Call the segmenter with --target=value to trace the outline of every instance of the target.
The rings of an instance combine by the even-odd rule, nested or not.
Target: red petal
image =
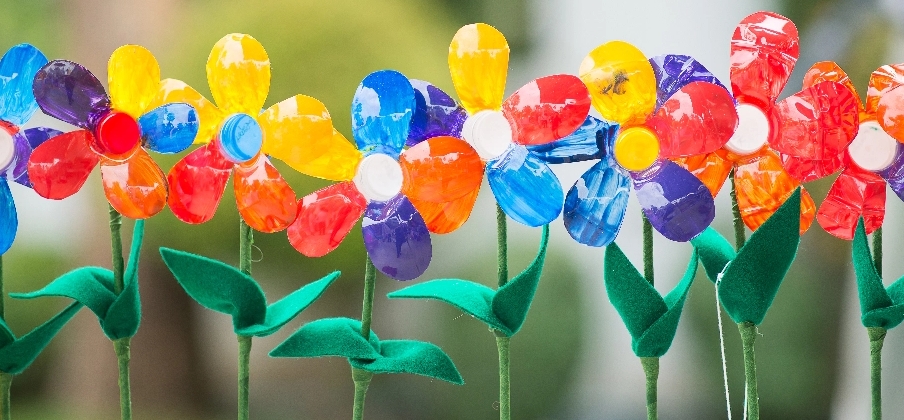
[[[296,195],[289,185],[265,155],[260,154],[251,161],[235,166],[234,186],[237,205],[239,212],[248,225],[258,231],[268,233],[277,232],[286,229],[296,218],[297,210]]]
[[[361,217],[367,205],[365,197],[359,193],[353,182],[343,182],[325,188],[310,194],[299,200],[297,219],[288,227],[287,232],[291,245],[302,254],[311,257],[318,257],[326,255],[337,247]]]
[[[774,103],[787,82],[799,55],[799,38],[797,29],[791,20],[772,12],[757,12],[743,19],[734,32],[731,43],[730,76],[734,96],[739,102],[755,104],[765,109]]]
[[[798,158],[790,155],[780,154],[782,164],[789,175],[801,182],[810,182],[825,177],[834,173],[841,169],[844,165],[845,159],[843,153],[834,156],[833,158],[821,160],[807,159]]]
[[[821,205],[817,214],[817,219],[820,225],[829,233],[842,239],[849,240],[853,239],[859,217],[864,216],[866,232],[871,233],[882,225],[885,213],[886,191],[886,183],[884,179],[873,173],[858,168],[854,165],[850,165],[839,176],[833,184],[826,198]]]
[[[535,145],[548,143],[569,135],[582,125],[589,112],[591,101],[587,88],[579,78],[571,75],[552,75],[537,79],[523,86],[503,103],[502,111],[512,128],[514,142],[523,145]]]
[[[224,158],[217,148],[216,142],[212,142],[197,149],[187,155],[176,164],[167,175],[170,188],[168,203],[175,216],[184,222],[194,224],[204,223],[212,218],[221,199],[234,164]]]
[[[879,102],[885,93],[904,84],[904,64],[897,64],[895,65],[886,65],[881,67],[872,73],[869,82],[869,87],[865,106],[865,110],[868,116],[874,116],[878,113]]]
[[[855,137],[859,127],[859,112],[857,99],[845,85],[834,82],[822,82],[806,89],[776,104],[776,113],[778,117],[778,133],[769,139],[771,146],[778,152],[800,158],[822,160],[831,159],[842,153]]]
[[[59,200],[70,196],[78,191],[82,187],[93,168],[99,163],[99,157],[89,146],[93,136],[86,130],[78,130],[53,137],[39,146],[32,152],[28,164],[28,173],[34,189],[42,197]]]
[[[452,201],[444,203],[435,203],[424,201],[419,201],[409,198],[409,199],[424,219],[429,231],[438,234],[444,234],[452,232],[462,226],[468,219],[476,201],[479,191],[479,184],[478,187],[466,195]]]
[[[683,87],[671,96],[648,121],[647,125],[657,134],[660,142],[660,157],[674,157],[707,154],[720,149],[731,137],[738,123],[738,119],[733,99],[725,89],[712,83],[702,82],[693,82]]]
[[[399,162],[402,169],[404,182],[401,191],[413,201],[427,201],[435,203],[445,203],[463,196],[478,188],[483,180],[484,165],[476,151],[466,142],[456,137],[432,137],[408,149],[401,154]]]
[[[832,61],[824,61],[813,64],[804,76],[803,85],[804,89],[811,87],[822,82],[830,81],[840,83],[850,90],[856,99],[860,112],[864,113],[864,108],[856,89],[849,77],[838,64]],[[861,114],[861,121],[865,116]]]
[[[146,219],[158,213],[165,207],[167,200],[167,184],[164,175],[158,166],[143,148],[139,147],[133,156],[123,161],[115,161],[104,158],[100,161],[101,172],[105,194],[110,204],[121,214],[132,219]]]
[[[877,118],[880,125],[888,134],[896,139],[900,142],[904,143],[904,88],[898,87],[885,92],[878,103],[877,114]]]

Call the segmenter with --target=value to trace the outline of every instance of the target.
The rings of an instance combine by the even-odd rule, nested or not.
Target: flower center
[[[725,148],[734,153],[742,156],[751,154],[759,150],[767,143],[770,133],[770,127],[768,118],[762,110],[755,106],[747,104],[741,104],[736,107],[738,118],[738,124],[734,134],[725,145]]]
[[[222,123],[217,140],[221,153],[229,160],[238,164],[246,162],[257,156],[262,147],[263,139],[262,131],[256,120],[248,114],[238,113],[230,116]]]
[[[15,143],[12,135],[9,131],[2,127],[0,127],[0,173],[5,171],[15,162]]]
[[[96,152],[110,156],[120,156],[132,151],[140,144],[140,130],[136,120],[129,115],[125,113],[117,111],[110,111],[102,117],[96,125],[93,145]]]
[[[848,148],[849,155],[854,162],[862,168],[871,171],[881,171],[891,166],[897,153],[898,143],[894,138],[888,135],[876,121],[868,121],[861,124],[857,135]]]
[[[632,127],[620,131],[614,143],[613,149],[614,157],[619,164],[626,169],[632,171],[641,171],[648,168],[654,164],[658,158],[660,147],[659,141],[656,135],[650,129],[643,127]]]
[[[374,153],[363,158],[359,164],[353,181],[358,189],[368,200],[375,201],[386,201],[396,196],[401,190],[403,182],[403,176],[400,164],[390,156],[382,153]]]
[[[484,110],[468,117],[465,122],[462,129],[462,136],[477,152],[481,159],[487,161],[495,159],[504,153],[513,143],[513,136],[511,127],[501,111],[494,111]]]

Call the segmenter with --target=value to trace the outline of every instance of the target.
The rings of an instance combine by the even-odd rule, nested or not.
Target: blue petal
[[[528,226],[535,227],[550,223],[561,213],[564,197],[564,192],[558,179],[545,162],[535,156],[522,146],[513,146],[498,158],[487,163],[487,178],[498,203],[509,217]]]
[[[606,160],[599,162],[584,173],[570,189],[565,199],[563,215],[564,224],[570,235],[579,243],[597,247],[606,246],[615,239],[622,223],[627,208],[630,191],[631,180],[627,173],[617,167],[608,165]]]
[[[400,73],[392,70],[383,70],[369,74],[359,85],[354,97],[351,109],[353,134],[359,149],[366,155],[374,153],[384,153],[397,159],[408,137],[409,127],[415,105],[415,98],[413,88],[408,79]]]
[[[573,133],[559,140],[547,144],[527,146],[529,150],[544,161],[555,164],[578,162],[599,159],[605,155],[607,150],[610,150],[618,131],[620,125],[603,121],[592,116],[588,116],[584,123]]]
[[[668,160],[661,160],[645,171],[631,173],[638,200],[652,226],[664,236],[672,241],[685,242],[691,240],[706,229],[714,219],[715,207],[713,198],[707,187],[697,178],[685,169]]]
[[[15,238],[18,224],[16,209],[10,189],[6,179],[0,178],[0,255],[4,254],[11,246]]]
[[[185,150],[192,144],[199,129],[199,121],[195,109],[190,105],[183,103],[173,103],[158,107],[144,114],[138,119],[143,143],[146,148],[161,153],[178,153]]]
[[[661,55],[648,59],[655,72],[657,83],[657,109],[676,92],[689,83],[697,81],[709,82],[725,88],[721,82],[699,62],[690,56],[682,55]]]
[[[34,78],[39,69],[48,62],[43,53],[30,44],[19,44],[8,50],[0,60],[0,119],[19,125],[26,123],[37,109],[38,105],[33,94],[32,86]]]

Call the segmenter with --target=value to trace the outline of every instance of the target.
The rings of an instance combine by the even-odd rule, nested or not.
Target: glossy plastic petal
[[[91,171],[98,163],[99,157],[89,146],[92,135],[86,130],[78,130],[53,137],[43,143],[32,152],[28,165],[28,173],[34,189],[42,197],[59,200],[70,196],[78,191],[82,187]]]
[[[432,255],[432,247],[430,235],[423,219],[409,200],[400,194],[386,202],[375,201],[368,204],[362,224],[362,231],[367,252],[375,267],[386,275],[397,280],[409,280],[420,276],[428,268]]]
[[[480,190],[479,186],[467,194],[454,200],[443,203],[439,203],[409,199],[421,215],[425,222],[429,231],[433,233],[442,234],[451,233],[463,225],[468,219],[472,211]]]
[[[810,182],[833,174],[843,168],[844,164],[844,153],[842,153],[830,158],[821,160],[817,160],[805,158],[800,158],[783,154],[779,154],[783,165],[788,174],[800,182]]]
[[[855,137],[859,127],[859,102],[854,93],[842,84],[835,82],[821,82],[781,101],[775,107],[778,116],[779,132],[769,138],[770,146],[778,152],[801,158],[821,160],[830,159],[843,152]]]
[[[775,212],[794,191],[801,184],[785,172],[777,155],[772,151],[765,148],[758,153],[745,157],[736,164],[735,183],[741,216],[746,226],[752,230],[756,230],[763,223]],[[801,197],[801,210],[800,233],[802,234],[811,226],[816,211],[814,202],[806,190],[802,188]]]
[[[548,224],[558,216],[562,209],[564,193],[559,180],[546,163],[534,156],[523,146],[514,146],[497,159],[487,163],[486,172],[489,183],[497,202],[509,217],[520,223],[533,227]]]
[[[449,48],[448,61],[452,80],[462,106],[472,115],[482,110],[498,110],[503,102],[510,50],[505,37],[495,28],[486,24],[478,23],[465,26],[459,29],[453,38]]]
[[[223,157],[214,142],[200,147],[182,158],[168,173],[169,192],[168,205],[176,217],[184,222],[194,224],[204,223],[213,217],[233,168],[234,164]]]
[[[342,134],[334,130],[332,138],[328,148],[320,157],[304,165],[290,165],[294,169],[307,175],[334,181],[345,181],[353,179],[356,173],[357,167],[363,156]]]
[[[690,156],[711,153],[721,148],[732,136],[738,123],[738,118],[733,99],[723,87],[707,82],[691,82],[680,89],[661,105],[653,116],[647,121],[647,125],[656,133],[660,144],[660,156],[670,157]]]
[[[876,173],[886,180],[889,186],[901,200],[904,200],[904,145],[899,145],[897,149],[897,153],[891,165],[884,170]]]
[[[167,185],[165,177],[159,167],[142,148],[138,148],[134,155],[123,161],[114,161],[102,157],[100,164],[104,191],[108,201],[121,214],[132,219],[146,219],[160,212],[165,206],[167,202]]]
[[[199,119],[199,128],[194,143],[209,143],[215,135],[219,126],[225,117],[224,113],[190,86],[179,80],[173,79],[166,79],[160,82],[157,94],[152,102],[148,105],[148,109],[154,109],[163,105],[179,102],[191,105],[195,110]]]
[[[687,170],[700,180],[710,191],[713,197],[717,196],[734,165],[732,161],[727,158],[727,153],[723,148],[714,152],[703,155],[692,156],[673,159],[674,162]]]
[[[731,40],[730,77],[734,97],[740,102],[755,104],[762,108],[766,108],[775,102],[787,82],[799,56],[799,37],[797,29],[793,22],[783,16],[770,12],[761,11],[750,15],[743,19],[736,28]]]
[[[30,44],[19,44],[9,49],[0,60],[0,119],[16,125],[23,125],[28,121],[37,109],[38,105],[35,99],[32,86],[35,75],[48,61],[42,52]]]
[[[871,233],[881,226],[884,219],[886,198],[886,183],[883,178],[871,172],[860,169],[855,165],[850,165],[839,176],[832,185],[826,198],[820,206],[816,216],[819,223],[826,232],[845,240],[852,240],[860,217],[864,218],[867,233]]]
[[[876,115],[878,111],[879,101],[887,92],[904,84],[904,64],[896,64],[892,65],[885,65],[874,71],[870,77],[866,103],[864,104],[866,115]]]
[[[6,179],[12,179],[16,182],[27,187],[31,188],[32,184],[28,176],[28,163],[33,150],[51,138],[63,134],[62,132],[51,128],[43,127],[34,127],[20,131],[14,137],[16,155],[14,164],[7,170]]]
[[[296,250],[308,257],[318,257],[326,255],[336,249],[362,216],[367,205],[367,201],[351,181],[335,184],[312,193],[299,200],[297,217],[287,230],[289,241]]]
[[[580,127],[568,136],[547,144],[528,146],[529,151],[544,161],[555,164],[576,162],[599,159],[603,157],[607,150],[611,150],[611,144],[615,141],[620,125],[601,120],[589,115]]]
[[[270,233],[281,231],[288,227],[295,219],[297,212],[297,199],[293,190],[265,155],[261,154],[249,162],[235,166],[234,186],[238,210],[245,222],[254,229],[261,232]]]
[[[613,241],[618,233],[622,223],[628,203],[631,181],[627,173],[616,167],[607,165],[607,160],[599,162],[584,173],[568,191],[564,203],[563,218],[566,229],[574,240],[582,244],[599,247],[607,245]]]
[[[112,54],[108,63],[108,82],[112,107],[117,110],[129,114],[132,118],[137,119],[146,111],[154,98],[157,94],[160,83],[160,68],[154,55],[144,47],[137,45],[125,45],[116,49]]]
[[[410,147],[432,137],[445,136],[460,137],[462,127],[467,117],[467,113],[462,107],[458,106],[450,96],[435,86],[427,82],[413,79],[409,81],[414,89],[416,105],[411,123],[406,145]]]
[[[649,59],[657,80],[657,109],[675,93],[688,84],[694,82],[708,82],[727,90],[717,78],[698,61],[688,55],[661,55]]]
[[[199,125],[198,115],[192,106],[184,103],[175,103],[167,105],[163,105],[149,111],[137,120],[141,131],[142,145],[150,150],[160,153],[178,153],[187,149],[193,142],[198,133]]]
[[[16,235],[18,223],[16,208],[9,186],[6,179],[0,179],[0,255],[3,255],[11,247]]]
[[[408,79],[400,73],[392,70],[384,70],[369,74],[361,83],[356,90],[351,109],[352,119],[352,130],[358,149],[366,155],[373,153],[383,153],[397,158],[407,140],[409,127],[415,106],[414,91]]]
[[[270,60],[262,45],[250,35],[233,33],[225,36],[218,41],[211,50],[206,66],[208,83],[214,99],[219,109],[227,115],[234,113],[244,113],[255,116],[260,113],[267,98],[270,86]]]
[[[904,143],[904,88],[898,87],[885,92],[879,101],[877,107],[877,119],[880,125],[888,134],[896,139],[900,142]]]
[[[84,128],[92,128],[97,119],[110,107],[109,99],[103,86],[100,82],[92,73],[82,66],[73,62],[62,60],[55,60],[50,62],[38,71],[33,81],[33,92],[37,102],[44,113],[67,123]]]
[[[459,198],[479,188],[482,181],[484,164],[474,149],[463,140],[453,137],[434,137],[406,150],[400,157],[399,161],[403,175],[402,193],[416,201],[425,201],[437,203],[445,203]]]
[[[624,125],[642,124],[655,109],[657,98],[656,76],[650,63],[640,50],[630,44],[620,41],[612,41],[597,47],[586,56],[579,69],[579,76],[585,83],[591,96],[593,105],[604,119]]]
[[[661,160],[645,171],[631,173],[638,200],[651,225],[664,236],[673,241],[686,242],[698,235],[710,225],[715,215],[715,206],[712,195],[705,185],[686,170],[669,160]]]
[[[832,61],[821,61],[813,64],[804,76],[803,85],[804,89],[814,86],[822,82],[830,81],[840,83],[850,90],[854,95],[858,104],[858,108],[861,112],[861,121],[867,120],[867,115],[863,115],[865,110],[855,87],[849,77],[839,65]]]
[[[511,125],[514,143],[525,145],[532,145],[549,143],[569,135],[581,126],[587,117],[592,104],[586,87],[580,79],[571,75],[553,75],[536,79],[522,87],[508,98],[502,105],[502,112]]]

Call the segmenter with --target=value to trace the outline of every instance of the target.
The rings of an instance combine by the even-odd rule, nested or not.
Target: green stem
[[[740,211],[735,184],[735,169],[732,169],[730,173],[731,195],[733,218],[736,246],[736,250],[740,250],[746,242],[746,231]]]
[[[646,390],[647,412],[647,420],[656,420],[658,417],[658,404],[657,400],[658,388],[658,381],[660,365],[660,361],[659,357],[641,357],[640,360],[646,376]]]
[[[369,341],[372,321],[373,304],[375,288],[376,269],[368,254],[366,258],[364,284],[364,293],[362,309],[361,335]],[[352,376],[354,383],[355,391],[353,411],[353,419],[358,420],[363,419],[364,413],[364,405],[366,394],[374,373],[365,370],[352,367]]]
[[[880,227],[874,231],[873,236],[873,253],[874,265],[879,276],[882,277],[882,260],[883,256],[882,237],[882,227]]]
[[[371,372],[356,368],[352,368],[352,376],[354,383],[355,393],[354,397],[353,420],[362,420],[364,415],[364,406],[366,394],[373,375]]]
[[[877,327],[869,327],[867,330],[870,342],[870,346],[871,364],[870,362],[871,378],[872,408],[872,420],[879,420],[882,418],[881,371],[881,353],[887,331],[885,328]]]
[[[653,232],[652,225],[644,212],[642,213],[643,227],[643,249],[644,271],[644,278],[652,285],[654,285],[654,272],[653,249]]]
[[[3,404],[0,408],[0,419],[5,420],[11,419],[10,389],[14,375],[9,373],[0,372],[0,394],[3,394],[0,398],[0,404]]]
[[[759,406],[758,397],[754,343],[756,336],[756,326],[750,321],[738,324],[742,339],[745,373],[746,403],[747,407],[748,419],[755,420],[759,420]]]
[[[496,339],[499,362],[499,408],[501,420],[511,420],[510,374],[510,342],[511,338],[498,331],[493,330]],[[497,204],[497,268],[498,286],[501,287],[508,283],[507,248],[507,217],[502,208]]]
[[[121,420],[131,420],[132,414],[130,387],[130,337],[125,337],[113,341],[114,347],[118,362],[118,382],[120,397]],[[123,254],[123,249],[121,232],[122,220],[121,214],[110,205],[109,210],[109,220],[111,235],[112,261],[114,280],[114,294],[119,295],[124,290],[124,270],[125,264]]]
[[[252,345],[252,336],[237,335],[237,339],[239,347],[238,358],[238,420],[247,420],[250,416],[249,400],[250,392],[250,352]],[[240,216],[240,228],[239,269],[245,274],[250,276],[252,271],[252,258],[251,253],[253,242],[253,233],[251,228]]]
[[[498,286],[501,287],[508,283],[507,252],[507,216],[497,202],[497,274]]]

